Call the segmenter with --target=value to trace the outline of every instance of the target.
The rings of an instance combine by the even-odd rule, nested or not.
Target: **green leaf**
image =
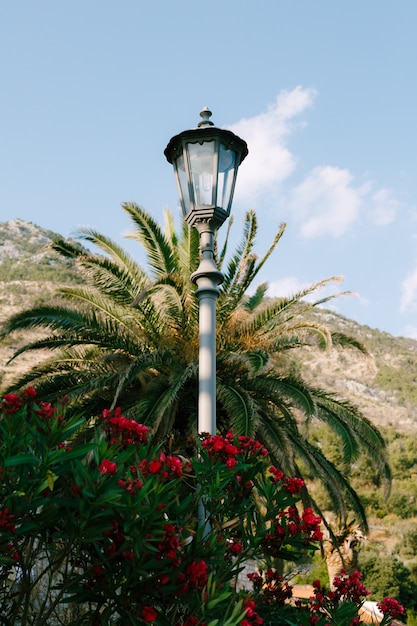
[[[29,464],[33,465],[34,464],[38,465],[42,461],[33,454],[29,453],[23,453],[9,457],[4,460],[4,467],[12,467],[22,465]]]

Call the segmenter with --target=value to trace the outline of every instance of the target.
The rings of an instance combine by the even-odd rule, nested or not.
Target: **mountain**
[[[388,334],[359,324],[328,310],[317,309],[312,314],[317,316],[335,332],[342,332],[362,342],[372,356],[366,357],[353,350],[340,350],[332,349],[321,353],[311,349],[305,349],[297,356],[295,364],[309,380],[351,401],[358,406],[371,421],[380,426],[391,427],[404,433],[417,432],[417,341]],[[76,282],[80,278],[71,262],[60,258],[48,247],[52,240],[59,235],[30,222],[17,219],[0,224],[0,322],[11,314],[34,303],[51,297],[57,285]],[[2,384],[18,370],[24,368],[27,360],[37,358],[32,355],[24,355],[9,365],[5,365],[19,343],[19,336],[14,336],[0,345],[0,383],[3,376]]]

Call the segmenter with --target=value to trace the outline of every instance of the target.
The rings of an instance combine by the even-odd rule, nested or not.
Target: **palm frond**
[[[252,251],[257,230],[257,220],[254,211],[250,211],[245,214],[243,233],[242,239],[228,264],[227,270],[224,276],[224,280],[221,291],[229,294],[235,291],[237,282],[239,281],[239,273],[241,273],[247,261],[248,257]]]
[[[89,251],[77,242],[71,240],[65,239],[59,236],[53,237],[53,239],[49,247],[63,257],[74,260],[89,254]]]
[[[156,437],[160,438],[168,434],[172,431],[173,426],[177,412],[175,406],[178,403],[182,389],[193,379],[196,381],[197,377],[198,367],[196,362],[191,362],[184,368],[173,371],[171,368],[168,380],[163,378],[159,380],[156,377],[156,386],[158,390],[157,394],[150,393],[150,398],[144,397],[138,402],[138,415],[147,424],[152,426],[153,432]]]
[[[338,511],[345,520],[347,518],[349,509],[352,510],[356,518],[365,532],[369,529],[365,510],[359,496],[344,476],[323,454],[319,449],[314,446],[305,438],[297,437],[292,442],[298,455],[306,465],[313,476],[322,482],[330,497],[333,504],[334,509]]]
[[[268,288],[268,283],[261,283],[256,289],[255,293],[245,302],[243,304],[245,308],[252,312],[260,305],[263,300]]]
[[[317,417],[328,425],[341,435],[342,426],[345,430],[345,435],[351,432],[358,445],[357,450],[354,442],[348,443],[357,454],[351,458],[356,458],[360,449],[366,450],[373,465],[380,472],[388,491],[392,478],[388,456],[387,446],[386,442],[378,428],[355,407],[347,402],[336,399],[333,395],[314,388],[313,392],[317,405]]]
[[[271,245],[257,265],[256,270],[252,278],[252,280],[254,279],[277,246],[284,233],[286,229],[286,224],[282,223],[279,227],[277,232]]]
[[[224,241],[223,246],[220,252],[217,256],[216,261],[217,261],[217,265],[220,271],[222,270],[223,264],[227,253],[230,234],[231,230],[234,220],[233,214],[229,219],[227,223],[227,228]],[[217,242],[217,236],[216,238],[216,244]]]
[[[314,396],[311,392],[310,387],[300,379],[293,376],[286,376],[278,375],[270,369],[270,373],[260,374],[252,378],[250,382],[252,386],[256,386],[259,389],[258,394],[262,389],[262,394],[268,394],[269,401],[275,405],[280,411],[283,404],[289,403],[289,406],[296,408],[302,412],[306,418],[316,414],[316,401]]]
[[[338,346],[345,348],[352,348],[360,352],[367,357],[371,356],[368,350],[364,344],[356,339],[352,337],[339,332],[332,332],[332,341],[333,345]]]
[[[258,424],[256,404],[247,391],[236,382],[232,384],[223,383],[221,379],[217,378],[217,398],[222,408],[228,416],[227,421],[227,430],[231,427],[234,431],[246,436],[253,436],[256,431]],[[219,424],[223,423],[220,417]]]
[[[145,249],[149,266],[151,267],[156,278],[176,270],[177,262],[177,256],[173,245],[163,233],[157,222],[146,212],[138,206],[132,203],[126,203],[121,206],[132,220],[136,226],[135,230],[127,234],[127,238],[138,241]]]
[[[182,223],[182,232],[178,244],[178,258],[181,274],[184,278],[184,281],[190,281],[190,277],[193,272],[195,272],[199,264],[200,254],[200,238],[197,230],[183,220]]]

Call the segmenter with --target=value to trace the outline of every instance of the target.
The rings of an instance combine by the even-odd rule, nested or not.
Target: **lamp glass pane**
[[[197,143],[188,143],[187,147],[188,149],[191,177],[191,182],[194,192],[194,200],[196,206],[209,205],[213,205],[213,186],[216,182],[216,172],[214,171],[215,161],[215,141],[205,141],[201,144]]]
[[[219,170],[218,177],[217,200],[217,205],[229,213],[236,168],[236,153],[228,148],[223,144],[220,144],[219,157]]]
[[[190,210],[190,196],[188,184],[187,175],[185,169],[184,156],[182,155],[178,157],[175,163],[175,170],[179,195],[182,211],[184,216],[187,215]]]

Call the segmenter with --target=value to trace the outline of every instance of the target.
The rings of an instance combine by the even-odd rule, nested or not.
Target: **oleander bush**
[[[7,394],[0,404],[0,612],[4,625],[89,625],[224,626],[330,624],[351,626],[358,623],[358,611],[367,594],[358,572],[351,576],[340,574],[330,592],[316,580],[314,597],[302,604],[293,602],[291,585],[278,574],[276,564],[283,560],[295,561],[318,548],[321,520],[311,509],[300,506],[301,479],[286,476],[269,462],[268,452],[258,441],[228,433],[224,436],[202,436],[189,443],[194,452],[185,456],[173,450],[170,438],[158,447],[150,443],[149,428],[123,416],[119,410],[104,410],[100,417],[86,419],[65,411],[65,401],[56,406],[40,401],[31,387],[23,395]],[[404,609],[387,597],[381,604],[386,625]],[[251,591],[241,587],[242,570],[249,562],[258,568],[248,575]]]

